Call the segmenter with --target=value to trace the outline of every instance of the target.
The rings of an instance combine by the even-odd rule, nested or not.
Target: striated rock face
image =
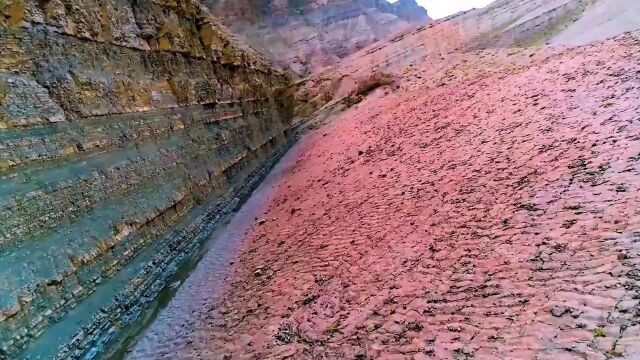
[[[217,216],[236,201],[265,169],[266,164],[285,147],[291,122],[291,96],[287,94],[288,77],[232,38],[197,1],[183,0],[72,0],[68,1],[0,0],[0,357],[15,358],[18,351],[98,289],[109,286],[103,307],[66,350],[82,345],[87,352],[87,331],[97,340],[103,332],[112,331],[113,320],[137,306],[140,298],[152,295]],[[147,250],[148,259],[126,277],[121,271]],[[117,275],[123,287],[109,282]],[[127,294],[111,300],[113,294]]]
[[[422,62],[431,64],[428,72],[414,75],[427,78],[472,52],[495,49],[511,49],[515,52],[520,48],[550,45],[576,46],[603,40],[614,35],[640,28],[640,2],[632,0],[498,0],[483,8],[462,12],[434,22],[398,33],[388,40],[373,44],[349,56],[336,65],[317,72],[300,82],[300,90],[297,95],[298,114],[306,116],[328,103],[340,101],[353,92],[358,83],[375,73],[384,73],[399,77],[416,72],[414,65]],[[469,67],[470,72],[483,73],[492,72],[494,67]]]
[[[401,0],[392,4],[384,0],[346,0],[312,1],[299,0],[250,2],[245,0],[209,0],[205,2],[221,20],[235,32],[244,36],[249,43],[271,55],[274,59],[285,62],[297,74],[307,74],[319,68],[332,65],[348,55],[392,34],[407,28],[412,24],[426,22],[430,20],[426,11],[413,0]]]

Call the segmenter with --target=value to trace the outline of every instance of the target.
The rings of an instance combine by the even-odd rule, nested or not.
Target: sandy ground
[[[426,79],[410,77],[410,85],[385,95],[381,90],[348,111],[334,124],[320,129],[299,144],[279,178],[271,183],[256,216],[243,219],[253,224],[241,228],[241,247],[224,285],[208,280],[206,259],[161,317],[174,320],[156,323],[131,354],[130,358],[225,359],[640,359],[640,41],[638,33],[534,60],[528,66],[511,68],[470,78],[452,76],[455,81],[431,87]]]

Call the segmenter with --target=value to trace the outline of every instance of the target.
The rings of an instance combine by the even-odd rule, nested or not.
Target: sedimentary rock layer
[[[298,74],[305,75],[319,68],[335,64],[348,55],[396,32],[405,29],[413,24],[426,22],[430,19],[425,9],[421,7],[413,0],[401,0],[392,4],[384,0],[365,0],[347,1],[341,0],[319,1],[296,0],[255,2],[244,0],[208,0],[204,1],[220,19],[236,33],[243,35],[246,41],[270,54],[273,58],[286,64]]]
[[[197,1],[123,0],[97,1],[90,0],[58,1],[0,0],[0,356],[13,354],[121,269],[143,249],[154,246],[162,253],[165,235],[197,207],[205,208],[199,219],[210,217],[213,205],[227,198],[231,189],[241,188],[245,178],[285,145],[291,110],[286,88],[289,79],[249,49],[236,42]]]

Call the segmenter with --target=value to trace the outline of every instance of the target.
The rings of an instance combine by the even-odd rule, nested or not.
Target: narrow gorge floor
[[[241,211],[229,230],[239,245],[238,254],[223,261],[230,266],[226,281],[217,281],[216,255],[208,255],[128,356],[133,359],[473,359],[575,359],[640,358],[640,43],[637,34],[553,54],[529,64],[431,87],[416,77],[407,89],[375,93],[343,114],[339,119],[307,136],[289,153],[271,180],[250,200],[256,203]]]

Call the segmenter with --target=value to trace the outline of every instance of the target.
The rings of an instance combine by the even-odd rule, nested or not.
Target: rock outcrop
[[[291,96],[287,91],[289,76],[273,69],[270,63],[231,37],[199,2],[187,0],[74,0],[68,1],[0,0],[0,358],[16,358],[20,350],[93,294],[100,293],[95,312],[84,314],[86,320],[65,349],[64,358],[82,355],[101,339],[101,334],[114,332],[114,323],[127,323],[123,316],[139,310],[159,289],[185,256],[194,249],[214,220],[251,187],[276,155],[286,148],[291,121]],[[126,268],[137,260],[137,268]]]
[[[244,0],[210,0],[205,2],[220,19],[236,33],[242,35],[247,42],[269,54],[273,59],[284,62],[296,73],[303,75],[323,67],[333,65],[348,55],[392,34],[405,29],[416,23],[423,23],[430,20],[425,9],[419,6],[415,0],[400,0],[392,4],[384,0],[334,0],[321,2],[300,0],[251,2]]]
[[[415,70],[414,64],[426,62],[431,64],[430,74],[418,75],[429,78],[436,72],[461,59],[465,54],[480,50],[503,49],[543,46],[547,44],[569,46],[583,45],[595,41],[603,40],[611,36],[640,28],[640,2],[632,0],[498,0],[484,8],[471,10],[401,32],[386,41],[373,44],[349,56],[336,65],[317,72],[302,82],[298,96],[298,115],[308,115],[328,103],[338,101],[351,94],[359,82],[377,72],[390,74],[400,77]],[[476,72],[491,72],[493,68],[469,68]]]

